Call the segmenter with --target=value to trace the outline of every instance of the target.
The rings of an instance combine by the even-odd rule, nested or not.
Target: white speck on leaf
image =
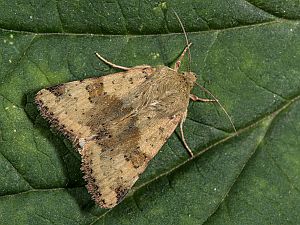
[[[160,54],[158,53],[150,53],[150,56],[154,59],[155,59],[159,58]]]

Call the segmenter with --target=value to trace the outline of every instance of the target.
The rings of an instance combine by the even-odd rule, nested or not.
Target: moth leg
[[[190,95],[190,99],[193,101],[210,102],[215,102],[218,100],[212,99],[201,98],[195,95],[191,94]]]
[[[186,113],[184,113],[180,122],[180,131],[182,140],[184,145],[191,157],[195,156],[194,155],[192,151],[189,147],[185,139],[183,129],[183,124],[185,120],[187,115],[187,111],[184,112]]]
[[[177,72],[181,64],[181,62],[185,54],[191,45],[193,43],[189,43],[185,48],[178,60],[176,62],[174,66],[174,70]]]
[[[115,64],[109,61],[102,57],[99,53],[95,53],[97,57],[105,63],[109,65],[114,68],[117,68],[123,70],[130,70],[131,68],[118,65]]]

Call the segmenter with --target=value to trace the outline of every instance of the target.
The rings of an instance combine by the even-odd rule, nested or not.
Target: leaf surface
[[[298,224],[300,207],[300,151],[300,96],[300,6],[299,1],[256,0],[246,1],[195,0],[187,2],[179,0],[162,2],[149,1],[31,1],[0,1],[0,145],[0,221],[4,224],[249,224]],[[238,131],[234,133],[229,121],[217,105],[194,102],[190,103],[188,117],[184,126],[187,141],[196,154],[194,158],[189,157],[182,144],[178,131],[174,133],[149,166],[124,202],[111,210],[105,210],[95,206],[85,188],[80,169],[80,157],[67,140],[49,128],[49,124],[41,118],[33,101],[35,93],[42,88],[70,81],[117,72],[93,56],[96,51],[118,65],[131,66],[144,64],[172,66],[185,46],[185,40],[178,22],[171,8],[178,13],[193,44],[191,50],[191,70],[198,75],[198,81],[216,96],[231,116]],[[203,97],[211,97],[196,88],[192,92]]]

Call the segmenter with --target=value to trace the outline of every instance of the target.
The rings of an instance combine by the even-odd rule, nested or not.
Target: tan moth
[[[165,66],[152,67],[148,65],[142,65],[129,68],[116,65],[108,61],[98,54],[97,55],[101,60],[113,67],[118,68],[125,71],[100,77],[90,78],[79,81],[70,82],[43,89],[37,93],[35,101],[43,117],[50,121],[51,125],[55,127],[71,140],[82,156],[82,168],[89,192],[98,205],[104,208],[112,208],[120,202],[138,179],[140,174],[144,172],[149,162],[157,153],[179,124],[182,132],[183,142],[192,156],[191,151],[185,142],[182,130],[182,124],[186,117],[189,99],[200,101],[215,101],[207,99],[198,98],[190,93],[196,81],[196,75],[192,72],[179,72],[181,61],[189,47],[190,42],[186,47],[173,68]]]

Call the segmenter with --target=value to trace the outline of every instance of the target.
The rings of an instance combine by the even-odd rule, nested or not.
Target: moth
[[[107,61],[102,56],[98,55],[104,61],[114,67],[125,71],[100,77],[90,78],[58,85],[40,90],[35,97],[35,101],[43,117],[72,141],[82,156],[82,169],[88,190],[92,195],[97,204],[104,208],[112,208],[122,200],[146,168],[149,162],[157,153],[181,121],[184,122],[190,97],[190,93],[196,80],[195,74],[191,72],[178,73],[180,61],[177,61],[173,69],[166,66],[152,67],[148,65],[142,65],[129,68],[118,66]],[[188,47],[188,45],[182,55],[183,56]]]
[[[146,168],[150,160],[154,157],[179,124],[183,142],[189,153],[193,155],[184,138],[182,125],[186,117],[189,100],[200,101],[217,101],[213,95],[214,99],[203,99],[191,94],[192,89],[196,82],[196,75],[192,72],[179,72],[181,61],[191,44],[187,40],[187,45],[172,69],[166,66],[157,66],[141,65],[130,68],[116,65],[97,54],[99,58],[110,66],[123,70],[123,72],[61,84],[40,90],[35,97],[35,101],[43,117],[47,119],[53,127],[55,127],[71,140],[82,156],[82,169],[86,183],[87,190],[98,205],[104,208],[112,208],[121,202]]]

